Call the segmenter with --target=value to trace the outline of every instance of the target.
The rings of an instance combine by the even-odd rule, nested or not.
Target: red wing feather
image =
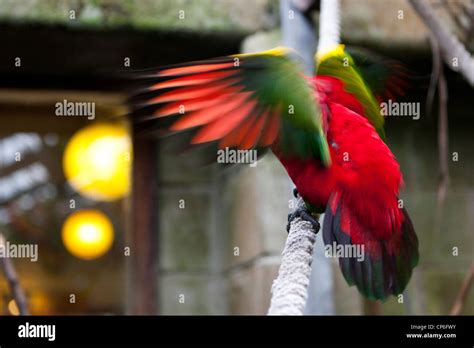
[[[265,126],[265,130],[261,137],[259,144],[261,146],[268,146],[274,142],[274,141],[277,137],[280,125],[280,118],[276,112],[269,112],[270,116],[267,119],[267,125]]]
[[[238,109],[225,115],[225,122],[222,122],[222,119],[219,118],[210,124],[205,126],[195,135],[191,141],[192,144],[196,144],[213,141],[220,139],[227,134],[244,120],[250,113],[256,105],[256,100],[251,100]]]
[[[235,147],[241,149],[250,149],[257,146],[266,147],[272,145],[278,135],[280,124],[279,109],[261,103],[254,94],[254,91],[245,84],[245,74],[255,73],[245,69],[244,59],[239,66],[235,66],[232,56],[214,61],[198,62],[180,66],[167,68],[154,75],[147,75],[147,79],[157,77],[158,81],[149,85],[143,93],[144,102],[139,105],[148,114],[140,119],[146,121],[172,116],[178,118],[171,123],[166,121],[162,123],[170,132],[178,132],[190,129],[196,128],[191,139],[191,144],[219,141],[218,147]]]
[[[221,102],[211,107],[198,110],[180,118],[169,128],[174,131],[182,130],[206,124],[217,119],[239,107],[251,94],[250,92],[244,92],[234,95],[228,94],[223,97],[225,98],[219,98]]]
[[[179,88],[175,90],[170,91],[151,99],[149,103],[150,104],[169,102],[197,98],[207,96],[216,93],[221,92],[224,88],[236,83],[240,80],[236,79],[229,79],[217,82],[209,83],[203,86],[198,86]]]
[[[200,73],[207,72],[224,69],[234,67],[234,62],[228,62],[230,63],[210,64],[192,65],[166,69],[159,72],[158,76],[167,76],[186,75]]]
[[[184,107],[183,111],[186,113],[191,111],[195,111],[201,109],[205,109],[213,106],[217,104],[227,97],[219,92],[215,94],[210,96],[208,95],[204,97],[191,99],[187,100],[170,103],[156,110],[151,117],[159,117],[168,116],[180,113],[182,108]]]
[[[257,143],[262,133],[265,124],[268,111],[264,111],[261,115],[259,115],[256,121],[250,129],[247,134],[245,138],[243,139],[242,140],[240,144],[240,148],[245,149],[249,149],[255,146]]]
[[[185,86],[200,85],[224,78],[236,74],[236,71],[220,71],[216,72],[204,73],[199,74],[191,75],[169,80],[157,83],[149,87],[149,90],[153,90],[167,88],[183,87]]]
[[[241,143],[244,141],[247,135],[258,116],[256,115],[251,115],[237,127],[225,136],[222,139],[219,144],[219,148],[222,149],[226,147],[237,147],[244,150],[252,148],[252,146],[246,147],[248,148],[243,147]]]

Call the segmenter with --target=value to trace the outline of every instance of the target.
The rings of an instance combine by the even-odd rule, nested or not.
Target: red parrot
[[[347,254],[339,258],[340,268],[349,285],[355,285],[362,294],[370,299],[383,299],[403,292],[418,261],[418,242],[413,226],[405,209],[399,205],[399,191],[403,183],[398,163],[384,141],[383,120],[377,98],[388,91],[399,89],[401,82],[397,77],[371,84],[341,44],[316,55],[317,76],[307,78],[293,58],[294,52],[283,48],[252,54],[237,55],[178,65],[147,71],[138,75],[145,86],[131,99],[133,119],[148,128],[164,130],[161,134],[185,134],[192,145],[205,144],[215,145],[215,150],[228,148],[261,151],[270,148],[284,166],[307,207],[295,213],[319,227],[314,215],[324,213],[323,238],[326,245],[360,245],[365,252],[363,260]]]

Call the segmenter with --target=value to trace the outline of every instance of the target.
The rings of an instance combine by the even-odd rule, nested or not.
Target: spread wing
[[[298,64],[291,59],[291,51],[282,47],[265,52],[230,56],[172,66],[136,74],[142,86],[131,99],[133,120],[139,124],[141,129],[152,130],[161,136],[171,134],[187,134],[189,143],[193,145],[213,143],[220,149],[226,148],[249,149],[264,149],[274,145],[287,154],[302,158],[317,157],[326,165],[331,164],[320,112],[314,91],[309,81],[303,74]]]
[[[362,48],[348,47],[347,50],[353,59],[356,65],[358,70],[369,87],[379,102],[385,101],[390,99],[394,100],[404,95],[408,85],[409,72],[403,64],[396,60],[387,58],[368,50]]]

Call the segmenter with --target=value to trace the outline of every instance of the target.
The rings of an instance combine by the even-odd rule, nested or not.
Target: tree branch
[[[450,1],[443,1],[442,4],[448,13],[451,18],[456,24],[459,29],[459,30],[463,31],[463,34],[469,30],[469,26],[468,26],[464,23],[463,23],[458,14],[457,14],[452,6],[453,3]],[[460,8],[464,9],[463,7]],[[464,14],[465,13],[461,14],[464,15]]]
[[[436,38],[443,53],[443,57],[448,66],[453,70],[459,72],[467,81],[470,85],[474,87],[474,59],[455,35],[447,31],[444,25],[427,1],[423,0],[409,0],[412,6]]]
[[[432,71],[430,79],[430,82],[427,94],[426,102],[426,106],[427,114],[431,114],[432,110],[435,93],[437,89],[439,78],[440,71],[442,67],[441,56],[438,43],[435,37],[431,33],[429,36],[431,49],[432,53]]]
[[[462,312],[464,305],[465,302],[470,289],[473,283],[474,277],[474,264],[472,264],[464,279],[462,286],[455,303],[450,313],[450,315],[460,315]]]
[[[20,285],[17,275],[12,262],[10,258],[6,257],[2,257],[0,260],[1,265],[9,286],[12,296],[16,303],[18,308],[21,315],[29,315],[29,312],[27,304],[26,297],[23,290]],[[6,241],[4,235],[0,232],[0,246],[5,247]]]
[[[447,108],[448,92],[447,84],[444,73],[444,67],[441,63],[441,54],[439,45],[437,40],[431,33],[430,39],[433,57],[434,69],[436,69],[435,75],[437,79],[439,108],[438,115],[438,146],[439,168],[440,175],[437,196],[437,217],[441,217],[444,206],[449,180],[449,146],[448,123],[448,112]]]

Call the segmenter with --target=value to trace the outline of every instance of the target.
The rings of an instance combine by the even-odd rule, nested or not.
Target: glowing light
[[[112,124],[98,123],[79,130],[70,140],[65,150],[63,160],[63,167],[66,178],[73,188],[81,194],[89,198],[99,201],[110,201],[118,199],[126,195],[130,189],[131,141],[126,126],[119,124]]]
[[[10,300],[8,304],[8,309],[11,315],[18,316],[20,314],[19,309],[17,305],[15,300]]]
[[[113,242],[114,237],[114,233],[112,224],[106,215],[99,211],[95,210],[81,210],[70,215],[63,224],[62,233],[62,239],[66,248],[70,253],[79,258],[88,260],[98,258],[107,252],[110,248]]]

